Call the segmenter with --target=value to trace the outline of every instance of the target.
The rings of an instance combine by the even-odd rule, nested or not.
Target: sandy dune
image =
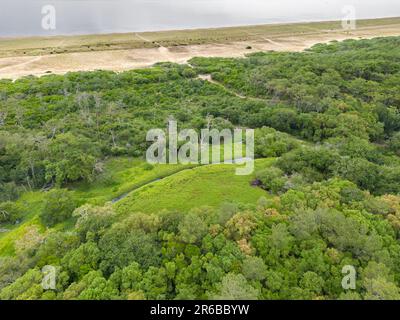
[[[157,62],[166,61],[178,63],[185,63],[193,57],[241,57],[250,52],[274,50],[279,51],[301,51],[317,43],[323,43],[335,40],[370,38],[382,36],[400,36],[400,25],[389,26],[360,28],[351,32],[337,31],[323,31],[317,34],[286,36],[270,39],[261,34],[256,40],[241,42],[234,42],[226,44],[211,44],[180,46],[169,48],[161,46],[154,48],[84,52],[55,54],[51,55],[12,57],[0,58],[0,78],[16,79],[23,76],[32,75],[39,76],[51,73],[58,74],[63,74],[70,71],[88,71],[101,69],[106,70],[120,71],[151,66]]]

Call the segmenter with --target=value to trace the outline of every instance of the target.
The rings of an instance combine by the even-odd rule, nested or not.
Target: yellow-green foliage
[[[99,205],[111,200],[151,182],[155,180],[163,178],[185,169],[195,167],[192,165],[184,165],[180,164],[174,165],[150,165],[144,160],[128,158],[116,158],[110,160],[105,164],[104,175],[101,175],[98,180],[93,183],[83,183],[78,186],[75,191],[75,196],[83,202]]]
[[[243,176],[234,175],[236,166],[227,164],[223,165],[210,165],[183,171],[160,181],[152,183],[132,192],[130,195],[116,204],[117,211],[121,213],[142,212],[157,212],[163,209],[180,210],[185,211],[202,206],[217,206],[226,201],[236,201],[242,203],[256,203],[260,197],[268,195],[264,190],[250,186],[254,179],[255,175]],[[256,170],[268,165],[274,160],[266,159],[256,160]]]
[[[105,174],[113,179],[111,182],[106,179],[101,177],[91,184],[85,183],[69,186],[73,191],[74,197],[78,203],[88,203],[98,205],[102,205],[111,200],[153,181],[173,174],[185,169],[193,167],[193,165],[158,165],[150,166],[144,160],[127,158],[118,158],[107,161],[104,166]],[[14,245],[15,241],[23,237],[31,225],[37,225],[42,232],[45,229],[41,223],[38,216],[43,206],[43,201],[44,191],[38,191],[34,192],[25,192],[17,202],[24,208],[24,219],[20,225],[7,227],[11,231],[0,233],[0,256],[13,255],[15,251]],[[69,220],[65,223],[55,227],[55,229],[63,229],[73,227]]]

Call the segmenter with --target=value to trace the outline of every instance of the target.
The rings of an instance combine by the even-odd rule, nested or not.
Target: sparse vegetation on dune
[[[214,43],[225,43],[239,41],[245,41],[260,40],[261,36],[269,37],[273,39],[288,36],[298,36],[314,34],[319,34],[323,32],[343,32],[341,21],[330,21],[326,22],[320,22],[285,24],[277,24],[208,29],[180,30],[134,33],[110,34],[83,35],[69,36],[35,37],[5,39],[0,39],[0,57],[27,55],[57,54],[71,52],[85,52],[109,50],[122,50],[140,48],[147,48],[163,46],[168,47],[175,46],[196,45]],[[399,25],[400,18],[385,18],[383,19],[358,20],[358,28],[366,28],[381,27]]]

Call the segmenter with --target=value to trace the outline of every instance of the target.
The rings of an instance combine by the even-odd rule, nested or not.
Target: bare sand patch
[[[123,50],[114,50],[79,52],[40,55],[36,56],[0,57],[0,78],[16,79],[28,75],[40,76],[51,73],[56,74],[62,74],[73,71],[111,70],[118,72],[138,68],[148,67],[158,62],[164,62],[185,63],[193,57],[242,57],[251,52],[264,51],[301,51],[318,43],[325,43],[335,40],[341,41],[347,39],[363,39],[386,36],[400,36],[400,24],[394,24],[386,26],[366,26],[350,32],[334,30],[318,30],[303,34],[290,34],[268,37],[264,34],[251,33],[251,40],[222,43],[215,43],[165,47],[161,45],[151,48],[139,48]],[[142,37],[142,41],[151,41]]]

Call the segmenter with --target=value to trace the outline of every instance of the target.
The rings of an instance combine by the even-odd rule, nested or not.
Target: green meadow
[[[116,204],[117,212],[122,213],[134,212],[155,213],[164,209],[175,210],[186,212],[193,208],[205,206],[212,206],[217,207],[224,202],[234,202],[246,204],[255,204],[259,198],[269,194],[260,188],[251,185],[255,178],[255,174],[247,176],[240,176],[235,174],[236,165],[226,164],[220,165],[209,165],[182,171],[159,181],[149,184],[130,193],[127,197]],[[256,170],[266,167],[273,162],[273,159],[262,159],[256,161]]]
[[[240,165],[220,164],[203,166],[183,164],[162,164],[152,165],[141,159],[121,157],[110,159],[105,163],[104,172],[94,182],[78,183],[67,186],[78,203],[101,206],[109,202],[113,203],[118,213],[136,212],[157,213],[163,209],[178,210],[185,212],[200,206],[213,206],[217,207],[224,202],[234,202],[246,204],[255,204],[260,197],[265,197],[269,194],[260,188],[251,186],[252,181],[256,178],[254,174],[247,176],[235,176],[235,169]],[[46,227],[42,225],[39,215],[43,207],[43,198],[46,192],[40,191],[24,193],[18,201],[26,213],[25,217],[19,225],[6,225],[11,231],[0,233],[0,256],[6,256],[15,254],[14,245],[15,241],[22,238],[32,226],[37,227],[41,233],[46,233]],[[74,227],[71,219],[54,227],[53,229],[66,231]],[[272,163],[274,159],[260,159],[255,162],[256,170],[263,168]]]

